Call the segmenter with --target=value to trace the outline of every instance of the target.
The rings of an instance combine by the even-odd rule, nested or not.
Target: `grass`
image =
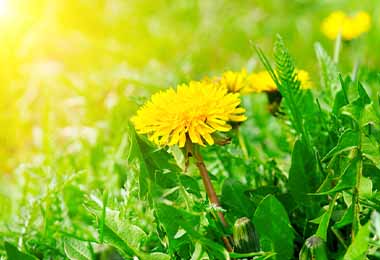
[[[0,17],[0,29],[5,37],[0,50],[0,157],[0,259],[179,259],[218,259],[241,258],[268,259],[309,259],[315,253],[305,241],[314,235],[323,242],[319,248],[331,259],[379,259],[379,207],[380,163],[379,134],[380,116],[378,92],[379,84],[379,62],[375,51],[379,43],[380,7],[373,1],[267,1],[111,1],[35,1],[22,5],[14,1],[9,16]],[[188,169],[184,172],[186,158],[177,147],[158,149],[143,136],[137,135],[128,120],[152,93],[191,80],[220,74],[229,69],[239,71],[244,66],[249,72],[264,69],[276,71],[278,88],[283,98],[276,117],[269,112],[266,93],[242,96],[248,119],[235,131],[228,133],[232,143],[224,146],[209,146],[200,150],[221,204],[219,208],[209,203],[201,178],[191,157]],[[351,12],[367,10],[372,18],[372,30],[355,41],[342,43],[338,64],[333,63],[335,43],[327,39],[320,31],[320,23],[330,12],[339,9]],[[257,234],[250,236],[260,242],[260,251],[228,252],[221,237],[231,237],[235,221],[246,216],[254,223]],[[302,91],[292,76],[294,67],[308,69],[314,84],[312,90]],[[226,228],[216,219],[221,211],[230,225]],[[351,78],[356,59],[360,61],[356,80]]]

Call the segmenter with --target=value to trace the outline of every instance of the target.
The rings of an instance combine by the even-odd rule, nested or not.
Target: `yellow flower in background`
[[[251,74],[248,78],[249,83],[248,87],[243,90],[243,92],[249,93],[253,93],[272,92],[277,91],[277,87],[275,83],[270,75],[267,71],[262,71],[260,72]],[[312,83],[310,79],[309,73],[307,71],[303,70],[296,69],[295,71],[297,75],[296,77],[300,82],[300,88],[303,89],[309,89],[312,87]]]
[[[275,83],[268,72],[266,71],[262,71],[257,73],[253,73],[248,77],[249,85],[244,91],[244,92],[251,93],[257,93],[268,92],[277,91],[277,87]]]
[[[341,11],[337,11],[330,14],[322,23],[321,30],[328,38],[332,39],[336,39],[339,34],[341,34],[343,39],[347,40],[351,40],[358,37],[362,34],[369,31],[371,24],[371,18],[369,14],[363,11],[359,12],[352,16],[350,16],[345,13]]]
[[[228,92],[237,93],[239,93],[242,89],[246,87],[248,83],[247,77],[247,73],[245,69],[244,69],[240,72],[238,72],[228,71],[222,74],[219,83],[222,87],[226,87],[228,90]]]
[[[240,102],[239,94],[235,93],[228,93],[226,88],[221,88],[218,85],[211,82],[199,82],[193,81],[188,84],[179,85],[176,89],[170,89],[154,94],[149,101],[142,106],[132,120],[138,133],[143,134],[147,134],[149,139],[160,146],[170,145],[168,146],[177,145],[183,148],[187,140],[197,144],[203,145],[207,144],[212,145],[214,140],[211,134],[217,131],[225,132],[231,129],[229,122],[241,122],[246,120],[245,109],[240,106]]]
[[[308,72],[304,70],[296,69],[297,76],[296,77],[300,83],[300,88],[305,90],[307,89],[311,89],[313,85]]]

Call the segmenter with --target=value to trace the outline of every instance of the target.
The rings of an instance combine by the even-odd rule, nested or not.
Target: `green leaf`
[[[299,106],[297,105],[302,103],[302,97],[303,91],[300,90],[300,82],[298,81],[296,76],[294,60],[289,53],[281,36],[277,35],[274,49],[274,53],[276,65],[276,70],[278,77],[278,84],[277,86],[284,99],[286,106],[289,110],[289,115],[293,126],[299,135],[303,138],[307,138],[304,131],[303,127],[302,118],[302,114]]]
[[[169,255],[163,253],[157,252],[153,252],[155,253],[147,254],[140,254],[140,256],[139,256],[141,260],[169,260],[171,259]]]
[[[256,257],[254,258],[255,260],[262,259],[268,259],[268,258],[276,255],[276,253],[268,252],[261,252],[243,253],[238,253],[233,252],[229,253],[232,258],[247,258]]]
[[[224,181],[222,189],[222,194],[221,198],[222,206],[227,209],[228,213],[232,213],[236,216],[251,216],[253,211],[254,206],[252,201],[249,198],[246,193],[249,188],[233,178],[229,178]]]
[[[356,178],[357,172],[359,165],[358,165],[360,161],[357,157],[355,159],[351,161],[344,171],[342,175],[339,177],[339,181],[335,187],[328,191],[316,193],[316,195],[324,195],[333,193],[348,189],[349,189],[355,186],[356,182]]]
[[[135,255],[139,256],[138,252],[141,241],[146,238],[145,232],[140,228],[134,225],[129,224],[124,220],[120,219],[119,212],[115,211],[107,211],[106,219],[104,227],[103,236],[104,242],[113,246],[123,251],[127,254],[132,256]]]
[[[316,191],[320,185],[323,179],[323,177],[318,169],[316,159],[313,153],[304,143],[299,140],[297,140],[294,146],[292,154],[292,159],[291,166],[289,172],[289,179],[288,184],[290,192],[293,197],[298,204],[307,207],[313,207],[317,198],[309,195],[311,193]]]
[[[174,251],[180,247],[183,242],[181,239],[176,237],[177,232],[181,229],[185,230],[188,235],[194,240],[200,242],[205,251],[209,255],[213,255],[217,259],[229,259],[229,255],[225,248],[217,243],[209,239],[205,238],[205,236],[197,231],[200,223],[200,217],[187,212],[187,211],[170,206],[163,203],[158,203],[155,205],[158,219],[163,226],[168,236],[169,240],[169,249]]]
[[[157,218],[160,223],[164,228],[169,239],[169,247],[174,250],[178,248],[181,244],[181,240],[176,238],[176,234],[180,229],[184,229],[187,233],[194,234],[196,228],[199,224],[200,220],[199,216],[197,216],[183,210],[174,208],[174,207],[167,205],[163,203],[156,203],[155,205]]]
[[[367,123],[363,122],[363,118],[366,111],[367,112],[365,108],[370,105],[371,101],[363,86],[359,83],[357,85],[357,93],[358,97],[354,100],[348,104],[342,107],[341,108],[341,114],[344,115],[348,116],[354,120],[360,125],[358,126],[362,126]],[[366,120],[368,119],[367,117]]]
[[[322,161],[324,161],[331,157],[334,157],[342,153],[353,149],[359,146],[360,142],[360,133],[356,131],[350,130],[346,130],[340,137],[336,146],[326,154]]]
[[[4,243],[6,252],[9,260],[38,260],[38,258],[26,253],[24,253],[18,250],[17,247],[10,243],[6,242]]]
[[[344,260],[362,260],[366,259],[366,253],[368,249],[370,230],[370,223],[368,223],[361,227],[360,228],[354,240],[349,247],[345,255],[344,256]]]
[[[372,192],[373,186],[371,179],[366,177],[361,177],[360,181],[360,185],[359,190],[360,197],[365,197],[370,198],[372,196]]]
[[[380,169],[380,148],[379,144],[373,136],[362,135],[362,139],[361,148],[363,156],[365,157],[373,163],[376,167]]]
[[[334,227],[339,228],[341,228],[352,223],[353,222],[354,212],[354,206],[352,203],[350,206],[345,212],[340,220],[334,224]]]
[[[104,209],[102,203],[97,203],[88,209],[98,218],[100,223],[100,219],[103,218],[102,224],[103,226],[102,233],[103,231],[103,243],[111,246],[117,249],[125,258],[129,258],[135,256],[139,257],[141,259],[169,259],[168,255],[158,252],[144,252],[140,250],[140,244],[147,239],[147,234],[139,227],[135,225],[131,224],[125,219],[121,218],[119,211],[109,209],[109,208]],[[104,211],[105,210],[106,214],[104,216]]]
[[[191,258],[190,260],[201,260],[204,254],[203,255],[203,251],[201,243],[197,242],[195,244],[195,248]]]
[[[373,234],[377,236],[378,237],[380,237],[380,213],[376,211],[373,211],[372,216],[371,214],[371,219]]]
[[[305,94],[307,91],[300,90],[300,81],[297,80],[297,74],[295,70],[295,64],[281,36],[277,35],[274,49],[274,53],[276,65],[276,74],[274,71],[268,60],[260,49],[256,48],[259,57],[275,83],[284,100],[285,106],[292,125],[299,137],[310,145],[309,134],[305,131],[303,113],[305,104],[309,106],[308,110],[316,104],[304,101]]]
[[[91,251],[89,247],[89,243],[84,241],[81,241],[70,237],[66,237],[63,239],[64,245],[64,250],[67,257],[72,260],[91,260],[93,259]]]
[[[336,65],[334,62],[324,49],[320,43],[316,43],[314,46],[320,69],[321,81],[323,88],[325,91],[329,96],[331,98],[337,94],[339,85],[338,76],[338,70]]]
[[[337,196],[334,196],[333,201],[332,199],[329,205],[328,211],[323,214],[317,230],[316,235],[321,238],[326,242],[327,240],[327,236],[329,224],[333,212],[333,208],[334,209]]]
[[[199,187],[198,183],[195,179],[190,176],[183,174],[181,174],[180,177],[180,181],[185,190],[190,193],[193,194],[199,198],[201,198],[200,188]]]
[[[129,123],[129,129],[130,153],[128,159],[129,163],[133,163],[137,160],[139,167],[139,178],[140,196],[147,195],[149,190],[150,185],[150,181],[155,181],[155,173],[165,170],[169,170],[173,172],[182,172],[175,164],[169,162],[174,159],[171,155],[162,149],[159,150],[153,147],[137,135],[132,125]]]
[[[253,219],[254,224],[257,229],[260,239],[261,250],[278,253],[272,259],[291,259],[293,256],[293,246],[294,234],[286,211],[280,202],[272,195],[267,195],[258,206],[255,212]]]

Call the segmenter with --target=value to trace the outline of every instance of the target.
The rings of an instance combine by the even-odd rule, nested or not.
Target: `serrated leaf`
[[[287,213],[281,203],[272,195],[267,195],[258,206],[255,212],[253,219],[254,224],[257,229],[260,239],[260,243],[262,251],[271,251],[277,253],[272,259],[292,259],[293,255],[293,244],[294,236]]]
[[[338,90],[339,83],[338,80],[338,70],[336,65],[330,56],[329,56],[320,43],[316,43],[314,46],[317,57],[319,63],[321,79],[321,84],[326,91],[330,96],[331,97],[335,96]]]
[[[147,235],[145,233],[142,229],[134,225],[128,223],[124,220],[120,219],[119,212],[113,211],[108,211],[106,217],[106,221],[105,223],[103,237],[104,235],[104,242],[116,247],[124,251],[128,254],[138,255],[137,251],[138,251],[141,241],[145,239]]]
[[[88,242],[84,241],[81,241],[73,238],[67,237],[66,236],[63,240],[64,244],[64,250],[67,257],[72,260],[91,260],[93,259],[92,255]]]

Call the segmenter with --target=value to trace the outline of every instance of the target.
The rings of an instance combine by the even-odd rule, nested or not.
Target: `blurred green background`
[[[83,237],[96,232],[91,219],[82,204],[90,194],[107,190],[118,195],[123,202],[115,203],[133,208],[130,219],[140,222],[148,230],[153,230],[153,217],[142,206],[145,202],[137,198],[136,172],[132,171],[133,166],[127,166],[128,143],[126,129],[129,118],[149,94],[164,88],[207,76],[219,75],[226,70],[240,70],[246,67],[250,72],[263,69],[252,47],[258,44],[270,58],[276,33],[281,34],[296,61],[297,67],[309,71],[315,87],[319,88],[319,72],[314,50],[314,43],[319,41],[331,56],[335,45],[320,32],[321,21],[333,11],[340,10],[353,14],[361,10],[366,11],[372,16],[372,26],[369,32],[354,41],[343,43],[339,65],[340,72],[351,73],[355,60],[360,59],[359,77],[372,95],[378,94],[380,60],[377,51],[380,44],[380,6],[376,0],[265,0],[257,1],[198,0],[165,0],[0,0],[0,243],[5,236],[18,243],[21,236],[29,243],[28,247],[43,245],[37,252],[46,252],[46,244],[55,256],[55,240],[45,234],[56,236],[56,230],[75,233]],[[269,114],[265,95],[244,97],[244,104],[249,118],[242,128],[255,160],[254,172],[289,169],[291,136],[281,126],[282,122]],[[210,166],[210,172],[226,176],[231,173],[221,167],[220,159]],[[54,204],[64,205],[62,212],[55,213]],[[245,174],[243,167],[236,170],[241,176]],[[56,216],[66,216],[57,221]]]
[[[104,128],[113,108],[122,103],[125,121],[134,110],[134,102],[126,102],[127,97],[147,96],[154,91],[186,81],[209,75],[217,75],[226,70],[239,70],[244,67],[251,71],[261,67],[251,45],[257,44],[270,54],[275,33],[280,33],[284,38],[299,67],[308,70],[314,80],[318,81],[316,61],[314,51],[314,42],[319,41],[332,55],[334,43],[323,36],[320,31],[321,20],[334,10],[342,10],[351,13],[361,10],[369,12],[372,18],[372,27],[370,32],[354,42],[344,44],[341,56],[340,69],[344,72],[350,72],[357,55],[361,60],[360,77],[365,81],[372,78],[380,64],[375,52],[380,44],[380,5],[374,0],[351,1],[303,0],[287,1],[283,0],[249,1],[199,1],[179,0],[175,1],[77,0],[54,1],[42,0],[0,0],[0,171],[3,179],[11,179],[11,172],[22,162],[49,160],[59,148],[66,147],[76,138],[84,138],[91,144],[96,143],[100,129]]]

